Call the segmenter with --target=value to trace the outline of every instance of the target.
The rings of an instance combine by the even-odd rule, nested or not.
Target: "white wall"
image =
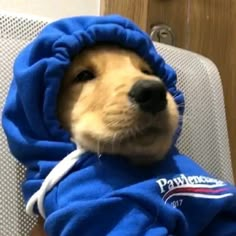
[[[82,15],[99,15],[100,7],[100,0],[0,0],[0,10],[14,12],[23,14],[27,14],[46,17],[53,19],[69,16]]]

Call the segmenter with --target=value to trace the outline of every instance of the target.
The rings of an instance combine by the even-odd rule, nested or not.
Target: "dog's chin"
[[[124,133],[120,138],[120,143],[122,144],[129,143],[137,145],[140,145],[143,149],[143,147],[153,145],[158,138],[159,137],[165,133],[159,128],[152,126],[151,126],[144,129],[136,130],[130,130],[124,131]]]
[[[168,130],[162,130],[159,128],[151,126],[142,130],[125,130],[120,132],[119,135],[114,134],[113,136],[102,137],[98,140],[91,134],[82,132],[78,135],[74,135],[74,140],[82,147],[87,150],[101,154],[121,155],[129,158],[132,162],[136,164],[147,165],[152,163],[163,159],[168,151],[172,142],[174,131]]]

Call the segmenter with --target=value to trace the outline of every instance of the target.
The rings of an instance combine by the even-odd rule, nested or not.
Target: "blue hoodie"
[[[172,145],[165,159],[148,167],[140,167],[132,165],[126,158],[120,156],[102,155],[99,159],[95,153],[84,152],[65,175],[47,193],[42,203],[45,211],[45,230],[49,236],[91,236],[95,235],[130,236],[165,236],[169,235],[186,236],[230,236],[236,235],[236,190],[234,186],[212,177],[189,158],[179,153],[175,146],[182,125],[180,120]],[[177,104],[184,104],[184,99],[182,93],[176,89],[176,74],[164,61],[156,51],[148,35],[143,32],[133,23],[127,19],[119,16],[108,16],[104,17],[77,17],[59,20],[45,27],[38,37],[23,50],[16,59],[14,66],[14,75],[4,109],[2,121],[12,155],[27,167],[27,172],[23,188],[24,197],[26,202],[39,190],[43,182],[52,170],[63,158],[76,149],[76,145],[71,141],[69,133],[62,129],[56,117],[56,101],[61,80],[73,57],[85,47],[89,47],[101,42],[117,44],[123,47],[133,50],[149,63],[156,75],[162,79]],[[179,113],[183,115],[183,106],[179,106]],[[37,213],[39,209],[35,206],[33,210]]]

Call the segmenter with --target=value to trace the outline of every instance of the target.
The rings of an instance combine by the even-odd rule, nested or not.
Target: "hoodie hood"
[[[73,57],[80,52],[83,48],[92,46],[98,43],[113,43],[132,50],[142,57],[151,67],[156,75],[162,79],[168,90],[173,96],[177,104],[182,104],[179,107],[180,116],[183,114],[183,105],[184,101],[183,94],[176,87],[176,72],[169,66],[165,62],[156,51],[151,40],[148,35],[139,29],[134,23],[127,19],[117,15],[100,17],[76,17],[64,19],[54,22],[45,27],[35,40],[22,50],[15,61],[14,68],[14,75],[4,109],[2,122],[8,141],[11,152],[19,161],[28,166],[33,162],[38,160],[57,161],[61,159],[76,148],[76,145],[72,142],[69,134],[61,128],[59,122],[56,117],[56,102],[61,80]],[[174,140],[174,144],[179,135],[181,128],[181,120]]]

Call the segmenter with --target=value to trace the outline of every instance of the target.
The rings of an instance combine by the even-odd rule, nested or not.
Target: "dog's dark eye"
[[[89,70],[84,70],[82,71],[74,78],[74,82],[78,83],[81,82],[85,82],[91,80],[95,78],[95,74],[91,71]]]
[[[152,75],[153,74],[152,71],[145,69],[144,70],[143,68],[142,73],[149,75]]]

